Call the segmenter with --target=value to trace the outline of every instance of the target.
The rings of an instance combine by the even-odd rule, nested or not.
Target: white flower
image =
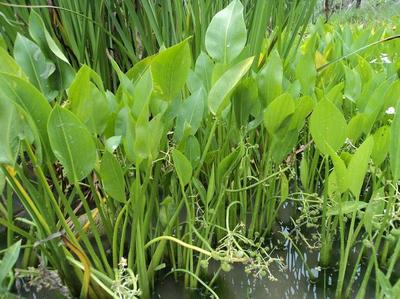
[[[386,114],[391,115],[395,114],[395,112],[396,112],[394,107],[389,107],[385,112]]]

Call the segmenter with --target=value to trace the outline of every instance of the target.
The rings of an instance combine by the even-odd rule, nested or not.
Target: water
[[[308,298],[312,299],[323,298],[335,298],[336,284],[338,276],[337,263],[339,259],[340,244],[336,241],[333,247],[332,254],[333,268],[321,269],[318,264],[319,260],[319,249],[310,249],[301,238],[295,241],[298,251],[294,248],[291,242],[284,238],[280,232],[288,233],[294,228],[292,220],[298,212],[293,203],[289,202],[283,205],[278,213],[277,219],[279,224],[274,227],[274,232],[268,246],[275,249],[272,255],[276,257],[281,257],[287,268],[281,272],[278,266],[271,267],[271,271],[278,281],[271,281],[267,278],[255,278],[251,275],[246,274],[242,265],[234,265],[230,272],[221,272],[212,288],[221,299],[268,298]],[[209,298],[210,294],[204,289],[190,291],[184,288],[183,279],[174,280],[173,275],[165,276],[165,273],[160,275],[153,294],[153,299],[180,299]],[[356,277],[350,297],[354,299],[362,282],[365,265],[365,259],[358,268]],[[344,288],[349,280],[358,256],[358,247],[356,246],[350,253]],[[375,298],[375,279],[371,276],[366,292],[366,298]],[[218,263],[210,263],[208,271],[208,277],[204,278],[206,282],[210,281],[218,269]],[[312,240],[312,232],[303,232],[308,240]],[[307,271],[305,263],[309,266]]]
[[[318,269],[318,255],[317,251],[308,251],[301,247],[303,257],[309,266],[314,276],[318,277],[315,281],[311,281],[310,276],[301,257],[288,241],[279,251],[274,252],[283,258],[287,267],[283,272],[279,271],[278,267],[271,269],[278,281],[271,281],[267,278],[259,279],[245,273],[243,266],[235,264],[231,272],[221,272],[212,289],[218,294],[221,299],[225,298],[234,299],[255,298],[253,299],[264,298],[334,298],[338,273],[334,268],[328,269]],[[184,288],[182,280],[174,280],[173,275],[159,277],[158,283],[155,287],[153,298],[166,299],[189,298],[187,299],[202,298],[209,298],[210,294],[204,289],[191,291]],[[363,267],[358,268],[358,272],[351,297],[355,297],[356,293],[362,281],[363,275]],[[372,278],[366,293],[366,298],[374,298],[374,286],[375,282]],[[209,278],[210,280],[217,269],[217,263],[212,263],[209,268]],[[349,273],[354,267],[349,267]]]

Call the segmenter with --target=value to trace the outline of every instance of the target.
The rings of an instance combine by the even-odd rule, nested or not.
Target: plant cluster
[[[283,271],[284,264],[263,241],[276,234],[277,216],[280,209],[289,202],[297,208],[292,220],[293,231],[284,237],[293,242],[301,239],[320,252],[320,266],[338,266],[337,297],[350,296],[358,268],[366,255],[366,272],[357,296],[362,299],[372,276],[376,277],[375,295],[390,298],[400,293],[399,271],[400,237],[399,233],[400,201],[398,185],[400,178],[400,86],[396,27],[345,27],[318,22],[309,28],[304,39],[284,30],[264,36],[258,46],[247,29],[245,7],[239,0],[234,0],[212,18],[203,36],[189,37],[142,59],[126,72],[121,69],[121,57],[109,50],[107,58],[120,83],[113,90],[106,89],[105,76],[84,63],[77,71],[49,31],[41,15],[33,11],[29,14],[28,37],[17,33],[11,56],[5,47],[0,47],[0,185],[4,189],[0,206],[0,224],[5,227],[8,247],[22,239],[9,251],[16,257],[21,250],[20,269],[40,264],[55,269],[72,294],[82,297],[149,298],[158,271],[167,267],[184,274],[185,285],[191,289],[203,284],[215,298],[216,294],[204,280],[209,259],[217,261],[221,271],[229,271],[234,263],[243,263],[247,272],[274,280],[270,267],[273,262]],[[340,243],[340,258],[337,265],[331,259],[334,241]],[[357,265],[349,266],[349,254],[358,245]],[[198,44],[197,39],[205,37],[203,51],[192,51]],[[314,232],[312,243],[304,237],[307,230]],[[23,210],[16,217],[17,199]],[[302,13],[293,15],[292,25]]]

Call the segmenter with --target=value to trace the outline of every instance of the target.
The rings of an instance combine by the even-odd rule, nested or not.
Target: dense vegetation
[[[367,285],[373,284],[376,298],[396,298],[400,292],[400,202],[398,185],[400,177],[400,72],[398,18],[378,20],[368,24],[329,22],[315,15],[316,1],[136,1],[57,1],[55,5],[40,0],[33,6],[0,1],[0,191],[0,221],[5,247],[0,269],[0,292],[12,291],[16,276],[29,279],[38,286],[50,277],[50,285],[66,295],[95,298],[149,298],[160,271],[169,270],[189,288],[204,287],[211,296],[218,297],[218,291],[212,289],[214,279],[205,275],[210,262],[217,261],[220,271],[230,271],[234,264],[243,264],[246,272],[260,278],[275,280],[273,267],[284,271],[285,263],[265,242],[279,237],[295,244],[304,243],[320,253],[319,266],[337,268],[336,297],[365,297]],[[290,222],[291,231],[279,232],[277,214],[288,203],[296,208]],[[360,289],[352,289],[361,264],[365,270]],[[339,260],[332,259],[336,244],[339,248]],[[11,270],[17,262],[17,274]]]

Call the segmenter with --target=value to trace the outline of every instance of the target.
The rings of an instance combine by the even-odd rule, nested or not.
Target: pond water
[[[213,287],[214,291],[218,294],[221,299],[227,298],[231,299],[260,298],[335,298],[335,293],[338,271],[333,268],[325,269],[318,268],[318,252],[309,250],[303,247],[299,247],[303,255],[302,259],[290,242],[286,242],[279,250],[275,250],[275,255],[283,258],[286,268],[283,272],[279,271],[278,267],[270,269],[278,281],[271,281],[267,278],[259,279],[245,273],[243,266],[235,265],[230,272],[221,272]],[[175,280],[171,274],[167,276],[161,276],[153,294],[153,298],[166,299],[189,298],[187,299],[202,298],[210,298],[210,293],[203,289],[190,291],[185,289],[183,285],[183,281]],[[361,284],[364,270],[362,265],[358,270],[356,280],[353,286],[353,291],[351,298],[355,297],[357,291]],[[375,298],[374,288],[375,281],[372,277],[366,293],[366,298]],[[217,264],[209,264],[210,279],[217,269]],[[310,275],[304,264],[303,259],[307,262],[311,271],[316,278],[315,280],[310,280]],[[338,260],[338,252],[334,252],[333,260]],[[349,272],[353,270],[350,257]]]

